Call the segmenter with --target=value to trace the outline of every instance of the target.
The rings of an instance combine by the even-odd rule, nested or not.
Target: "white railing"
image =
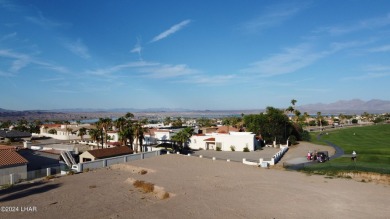
[[[77,172],[82,172],[87,169],[89,170],[101,168],[108,167],[115,164],[124,163],[135,160],[138,160],[153,157],[161,155],[161,151],[160,150],[156,150],[156,151],[145,152],[136,154],[132,154],[114,157],[85,162],[72,165],[72,170],[76,171]]]

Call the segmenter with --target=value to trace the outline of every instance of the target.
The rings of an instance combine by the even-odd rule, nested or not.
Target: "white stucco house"
[[[230,132],[228,133],[211,133],[205,134],[193,135],[190,139],[189,147],[193,149],[214,150],[218,147],[220,147],[222,151],[231,151],[231,147],[235,147],[235,151],[243,151],[246,146],[250,151],[254,151],[256,147],[256,143],[255,134],[248,132]]]
[[[88,129],[89,129],[95,128],[95,126],[88,124],[45,124],[40,127],[40,136],[50,137],[55,139],[62,140],[79,140],[81,136],[78,136],[79,130],[79,129],[83,128],[83,127],[87,129],[87,135],[84,135],[83,138],[87,139],[91,137],[88,134]],[[55,134],[51,134],[49,133],[51,129],[53,129],[57,132]]]

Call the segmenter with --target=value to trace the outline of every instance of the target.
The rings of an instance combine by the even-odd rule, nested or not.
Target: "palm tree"
[[[84,141],[84,135],[88,134],[87,133],[87,129],[84,127],[83,127],[79,129],[78,136],[82,139],[80,140]]]
[[[164,120],[163,124],[166,126],[170,124],[172,122],[170,117],[166,117]]]
[[[183,149],[186,144],[191,137],[193,132],[193,129],[191,127],[187,127],[176,133],[177,134],[172,137],[172,140],[179,142],[179,150]]]
[[[108,137],[107,139],[108,133],[108,131],[112,124],[112,119],[105,117],[107,118],[99,118],[99,119],[98,123],[100,127],[101,127],[103,131],[104,129],[104,135],[105,143],[107,146]],[[103,144],[102,145],[103,147]]]
[[[134,114],[133,114],[129,112],[128,111],[125,115],[125,118],[129,120],[129,119],[133,119],[134,118]]]
[[[89,134],[90,136],[92,141],[94,142],[96,141],[98,148],[99,146],[99,141],[101,137],[101,133],[99,129],[91,129],[89,130]]]
[[[299,110],[294,110],[295,117],[295,121],[297,124],[300,119],[301,113]]]
[[[57,131],[55,129],[51,129],[47,132],[50,134],[57,134]]]
[[[306,112],[304,112],[303,116],[304,124],[308,124],[308,122],[305,122],[308,120],[306,119],[310,117],[308,113]]]
[[[320,127],[322,131],[322,117],[321,112],[317,112],[317,120],[320,126]]]
[[[138,147],[140,147],[140,151],[142,152],[142,145],[144,137],[145,128],[143,127],[141,123],[137,122],[138,123],[135,123],[133,127],[135,140],[136,145],[135,146],[135,151],[138,152]]]
[[[297,101],[298,100],[293,99],[291,100],[291,104],[295,109],[295,104]]]

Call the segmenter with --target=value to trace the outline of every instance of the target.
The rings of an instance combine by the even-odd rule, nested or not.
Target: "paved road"
[[[262,158],[265,160],[271,160],[272,156],[273,156],[281,149],[277,148],[271,148],[267,147],[262,150],[247,152],[234,151],[236,152],[229,151],[225,151],[205,150],[201,150],[195,151],[190,155],[193,156],[197,156],[201,155],[205,158],[210,158],[214,157],[217,159],[221,160],[225,160],[230,159],[231,161],[242,162],[243,158],[246,158],[247,161],[259,162],[259,159]]]

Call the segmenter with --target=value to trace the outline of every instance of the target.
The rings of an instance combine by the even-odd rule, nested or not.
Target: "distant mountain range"
[[[373,113],[383,113],[390,112],[390,101],[374,99],[368,101],[364,101],[359,99],[355,99],[351,100],[341,100],[333,103],[325,104],[322,103],[303,105],[296,108],[302,112],[314,113],[318,112],[325,113],[332,113],[337,114],[341,113],[346,114],[360,114],[364,112]]]
[[[342,100],[332,103],[326,104],[322,103],[310,104],[298,106],[296,108],[302,112],[315,113],[319,112],[324,113],[341,114],[339,113],[348,114],[360,114],[364,112],[373,113],[383,113],[390,112],[390,101],[374,99],[368,101],[364,101],[359,99],[354,99],[352,100]],[[23,111],[9,110],[0,108],[0,113],[3,114],[27,112],[30,113],[32,112],[37,113],[51,113],[55,112],[60,113],[75,113],[104,112],[120,113],[131,112],[138,113],[142,112],[146,113],[151,112],[149,113],[156,112],[156,113],[163,112],[208,112],[212,113],[214,110],[205,110],[201,111],[197,110],[192,110],[180,108],[149,108],[145,109],[125,108],[102,109],[84,108],[63,109],[45,110],[29,110]],[[222,111],[228,112],[232,110],[227,109]],[[249,110],[241,110],[244,111],[251,111]],[[255,110],[258,111],[264,111],[262,110]]]

